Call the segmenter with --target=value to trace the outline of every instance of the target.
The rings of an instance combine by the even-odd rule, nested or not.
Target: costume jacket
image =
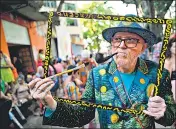
[[[95,68],[90,72],[89,77],[86,84],[86,89],[81,99],[85,101],[94,102],[99,104],[110,105],[120,107],[133,108],[138,110],[142,108],[143,109],[147,109],[147,104],[152,90],[156,83],[157,70],[158,66],[156,63],[149,61],[145,61],[139,58],[135,70],[136,71],[134,79],[127,96],[125,88],[123,88],[123,83],[120,78],[119,73],[117,70],[116,64],[114,60],[107,64],[99,66]],[[164,116],[158,120],[156,120],[152,117],[145,115],[137,115],[135,116],[131,114],[127,113],[119,112],[115,112],[111,110],[97,109],[98,110],[100,126],[102,128],[143,128],[141,127],[148,128],[153,128],[154,122],[158,123],[165,126],[169,126],[173,124],[176,118],[176,104],[174,103],[173,96],[171,89],[171,83],[168,70],[164,69],[162,75],[161,83],[158,88],[158,95],[164,99],[167,106]],[[48,117],[44,117],[43,124],[50,125],[55,125],[67,127],[80,127],[90,122],[95,116],[95,109],[77,105],[73,105],[65,103],[58,102],[56,110],[52,114],[52,115]]]

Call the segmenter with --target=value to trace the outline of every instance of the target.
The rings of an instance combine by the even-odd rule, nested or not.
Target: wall
[[[18,16],[10,14],[10,13],[3,15],[2,13],[1,18],[2,19],[16,24],[26,27],[28,30],[30,40],[30,44],[32,48],[34,59],[37,60],[38,50],[40,49],[44,49],[45,51],[45,46],[46,42],[45,35],[47,33],[46,26],[47,28],[47,24],[43,22],[42,21],[41,25],[37,25],[36,22],[30,22]],[[4,31],[2,24],[2,21],[1,23],[1,50],[9,55],[8,45],[5,38]],[[42,34],[38,32],[43,32]]]
[[[11,43],[15,45],[15,44],[20,45],[30,45],[30,41],[29,37],[28,30],[27,28],[18,24],[13,23],[5,20],[1,20],[2,22],[3,27],[5,35],[6,41],[7,43]]]
[[[0,34],[1,32],[1,41],[0,50],[1,50],[6,54],[9,56],[10,56],[7,42],[5,36],[4,30],[2,22],[2,19],[13,23],[21,25],[25,27],[29,27],[29,22],[25,20],[20,17],[13,15],[9,13],[5,13],[7,14],[1,14],[0,17],[1,21],[0,19],[0,25],[1,29]]]
[[[30,28],[28,28],[29,35],[31,43],[34,56],[34,59],[37,60],[38,52],[39,49],[44,49],[45,51],[46,41],[45,37],[39,35],[37,31],[37,27],[36,22],[31,22],[30,24]]]
[[[1,51],[9,56],[9,52],[7,43],[5,37],[4,30],[2,25],[2,21],[0,19],[0,30],[1,28],[0,33],[1,34],[0,41],[0,49]]]

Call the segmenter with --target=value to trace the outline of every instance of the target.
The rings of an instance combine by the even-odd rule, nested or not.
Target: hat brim
[[[146,29],[143,29],[131,27],[112,27],[114,28],[109,28],[105,29],[102,33],[103,38],[110,43],[111,43],[111,39],[114,35],[115,33],[120,32],[127,32],[134,33],[138,35],[143,38],[148,45],[148,47],[153,46],[155,43],[156,45],[156,35],[152,32]]]

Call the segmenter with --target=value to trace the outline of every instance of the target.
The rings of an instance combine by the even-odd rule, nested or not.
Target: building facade
[[[79,23],[79,19],[75,18],[62,18],[63,22],[63,25],[65,25],[70,34],[72,47],[72,54],[76,56],[76,55],[80,55],[82,50],[84,49],[83,35],[83,31],[82,28],[83,28],[80,22]],[[77,11],[77,6],[78,2],[76,1],[65,1],[65,2],[64,6],[63,11],[68,12],[66,11],[71,12],[77,12],[78,10]]]
[[[16,15],[10,13],[6,14],[2,14],[1,17],[0,22],[1,26],[1,45],[0,49],[4,52],[3,53],[9,56],[13,64],[13,58],[16,57],[20,58],[22,60],[24,68],[23,71],[25,71],[25,73],[29,72],[36,71],[36,64],[37,60],[38,50],[41,49],[45,50],[46,38],[45,40],[46,34],[46,27],[44,26],[43,25],[47,24],[44,22],[39,22],[29,21],[17,15]]]
[[[83,37],[83,33],[81,25],[79,21],[79,19],[73,18],[69,18],[61,17],[59,18],[60,22],[60,26],[55,26],[56,35],[57,39],[57,44],[55,44],[55,46],[52,51],[57,51],[59,57],[64,58],[68,55],[70,57],[74,55],[76,56],[77,55],[81,54],[81,52],[84,48]],[[45,1],[44,4],[40,10],[40,12],[43,12],[56,11],[60,3],[60,1]],[[77,10],[77,4],[79,4],[75,1],[64,1],[64,3],[62,7],[62,11],[67,12],[76,12]]]

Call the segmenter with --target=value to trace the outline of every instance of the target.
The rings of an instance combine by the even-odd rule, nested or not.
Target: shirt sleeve
[[[52,116],[52,115],[55,110],[51,110],[50,108],[46,108],[45,113],[44,115],[46,116],[44,117],[48,117]]]
[[[74,105],[67,103],[57,102],[57,106],[55,111],[48,115],[50,116],[48,117],[44,115],[43,120],[43,124],[46,125],[58,126],[65,127],[71,127],[69,128],[77,127],[81,127],[84,125],[88,124],[95,116],[95,108],[91,107],[82,106],[78,105]],[[81,100],[83,101],[90,102],[95,102],[95,97],[93,83],[93,77],[91,73],[87,81],[86,85],[85,92],[84,92]],[[49,112],[47,110],[46,108],[45,112]]]
[[[171,126],[174,122],[176,119],[176,103],[174,102],[173,95],[172,90],[171,92],[172,87],[171,83],[170,76],[169,72],[167,70],[163,70],[162,79],[160,86],[158,88],[158,96],[162,97],[165,101],[166,105],[166,110],[164,116],[158,120],[156,120],[156,122],[164,126]]]

